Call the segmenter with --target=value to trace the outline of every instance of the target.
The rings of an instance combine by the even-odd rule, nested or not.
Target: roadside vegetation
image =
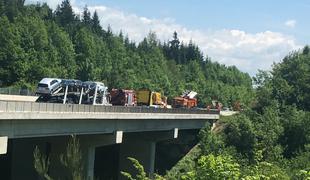
[[[59,161],[63,169],[65,174],[61,179],[79,180],[83,180],[86,179],[84,175],[83,167],[82,154],[79,141],[77,137],[73,134],[69,139],[66,149],[65,153],[59,155]],[[51,163],[50,157],[46,156],[45,154],[41,152],[38,146],[36,146],[34,152],[33,151],[34,163],[34,168],[41,179],[48,180],[59,179],[57,178],[53,178],[49,173],[49,171]]]
[[[83,13],[80,17],[74,13],[68,0],[64,0],[54,12],[45,4],[30,5],[25,6],[22,0],[0,0],[0,74],[1,86],[5,87],[10,86],[34,88],[38,81],[45,77],[55,77],[72,79],[91,80],[104,82],[111,88],[124,88],[133,89],[148,88],[155,91],[160,91],[170,98],[178,95],[188,88],[199,93],[198,98],[200,107],[206,107],[213,100],[217,100],[230,107],[237,103],[242,105],[243,112],[221,121],[223,128],[213,132],[208,124],[200,133],[200,142],[196,150],[192,151],[171,170],[162,176],[156,175],[153,179],[244,179],[248,180],[261,179],[310,179],[310,51],[308,46],[298,51],[289,53],[280,63],[274,65],[270,72],[260,71],[253,80],[248,74],[241,72],[234,66],[230,67],[216,63],[209,56],[204,56],[198,46],[193,42],[180,42],[176,31],[172,36],[171,40],[167,42],[161,42],[157,39],[156,34],[152,32],[140,42],[135,42],[122,32],[115,34],[110,26],[105,29],[100,26],[99,18],[96,12],[91,14],[86,6]],[[40,176],[47,179],[51,178],[46,174],[49,161],[36,149],[35,154],[35,166]],[[147,179],[141,166],[136,160],[130,159],[139,170],[140,174],[136,177],[124,172],[123,174],[130,179]],[[71,169],[70,159],[63,155],[62,162],[78,179],[82,179],[78,167]]]
[[[81,15],[76,15],[72,9],[69,0],[64,0],[54,12],[47,4],[23,5],[23,0],[0,0],[0,78],[2,87],[17,87],[34,89],[39,81],[45,77],[49,77],[98,81],[104,82],[111,88],[118,88],[135,89],[148,88],[153,91],[158,91],[168,97],[168,101],[186,90],[198,91],[198,100],[200,108],[211,104],[211,100],[218,100],[228,107],[236,103],[247,105],[251,102],[253,95],[251,78],[248,74],[241,72],[234,66],[228,67],[213,61],[208,56],[204,56],[198,46],[193,42],[180,42],[177,32],[171,35],[171,40],[162,43],[157,39],[156,34],[152,32],[140,42],[135,42],[122,32],[116,33],[112,31],[112,27],[101,27],[97,13],[90,13],[86,6]]]
[[[160,178],[169,179],[182,179],[186,180],[207,179],[212,179],[216,180],[225,179],[242,179],[246,180],[263,179],[270,179],[279,180],[285,179],[310,180],[310,117],[309,106],[310,98],[309,94],[310,90],[309,84],[310,80],[310,57],[309,48],[307,46],[302,50],[291,53],[283,59],[281,63],[275,64],[271,72],[261,72],[254,78],[256,85],[255,91],[256,97],[254,103],[239,114],[221,119],[219,124],[222,126],[211,131],[211,127],[208,123],[205,128],[200,131],[200,143],[191,151],[169,171]]]

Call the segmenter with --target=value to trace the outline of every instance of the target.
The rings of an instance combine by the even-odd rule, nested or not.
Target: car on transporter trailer
[[[37,87],[36,94],[52,94],[53,91],[57,89],[61,84],[62,79],[61,81],[61,79],[53,78],[43,78],[39,83]]]

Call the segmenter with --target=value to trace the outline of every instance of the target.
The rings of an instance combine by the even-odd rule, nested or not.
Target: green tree
[[[257,75],[253,78],[254,82],[254,84],[256,87],[255,91],[256,99],[256,103],[254,109],[259,112],[262,112],[264,107],[270,106],[272,104],[276,103],[274,99],[273,98],[272,92],[273,90],[272,80],[272,76],[270,72],[264,71],[259,71]]]
[[[74,78],[76,77],[77,65],[75,57],[76,55],[73,42],[71,40],[68,34],[53,22],[49,22],[47,26],[49,39],[48,38],[49,47],[47,50],[48,56],[49,66],[48,64],[49,69],[45,72],[50,72],[49,74],[45,74],[45,77],[49,75],[55,77],[70,78]]]
[[[264,159],[268,159],[274,161],[276,161],[282,158],[282,151],[283,153],[282,147],[278,144],[279,140],[282,135],[284,129],[280,121],[279,111],[277,106],[272,107],[270,105],[269,107],[265,107],[262,115],[255,114],[256,117],[252,117],[253,121],[253,124],[255,124],[255,135],[257,140],[256,147],[254,147],[262,150]]]
[[[91,14],[87,7],[88,6],[85,6],[83,12],[82,21],[85,26],[90,27],[91,27],[92,23]]]
[[[307,175],[308,172],[309,174],[310,160],[309,162],[310,156],[310,144],[308,144],[304,146],[304,150],[297,153],[295,157],[291,158],[287,167],[287,171],[291,176],[294,179],[304,179],[301,177]]]
[[[128,157],[128,161],[129,159],[132,163],[134,167],[137,171],[137,173],[134,178],[130,173],[121,171],[121,174],[126,178],[130,180],[150,180],[150,178],[149,178],[144,170],[144,167],[140,164],[138,160],[134,159],[135,158]],[[158,180],[164,180],[164,178],[159,175],[155,174],[154,173],[154,178],[151,179]]]
[[[100,23],[97,11],[95,11],[93,15],[91,20],[92,28],[93,32],[100,36],[103,35],[103,31],[101,26]]]
[[[5,0],[0,0],[0,18],[3,14],[4,15],[5,10],[4,1]]]
[[[0,43],[0,77],[4,85],[11,85],[21,80],[20,77],[19,72],[24,70],[23,66],[19,66],[19,68],[15,65],[21,64],[21,61],[23,61],[25,55],[23,50],[20,46],[21,40],[21,38],[16,27],[11,23],[9,21],[7,17],[3,16],[4,17],[0,17]]]
[[[80,144],[78,139],[73,134],[69,140],[66,150],[66,153],[60,155],[60,161],[65,168],[70,172],[70,177],[68,178],[75,180],[82,180],[84,179],[83,172],[82,153],[80,148]]]
[[[234,116],[231,118],[227,124],[225,130],[224,128],[225,138],[226,144],[229,146],[234,146],[238,152],[242,153],[244,155],[253,161],[254,155],[254,148],[257,141],[255,134],[255,127],[251,120],[250,121],[249,117],[243,114],[239,114],[241,115]]]
[[[179,41],[177,32],[175,31],[173,34],[173,39],[169,42],[170,46],[169,55],[171,59],[173,59],[179,64],[181,63],[179,53],[179,49],[180,41]]]
[[[78,65],[77,72],[77,77],[82,80],[85,81],[94,79],[96,77],[94,69],[95,67],[95,54],[96,46],[94,38],[87,28],[81,28],[77,33],[75,37],[75,41],[76,47],[75,45],[75,50],[77,57],[76,56],[76,61]]]
[[[49,169],[50,165],[50,161],[49,157],[47,157],[43,154],[41,153],[38,147],[37,145],[33,153],[34,159],[34,167],[36,171],[39,175],[40,177],[45,179],[47,180],[51,180],[54,178],[51,178],[48,174]]]
[[[284,155],[287,157],[291,157],[295,155],[297,153],[304,150],[305,145],[310,144],[310,131],[309,127],[310,123],[309,112],[305,112],[297,110],[297,108],[293,106],[287,106],[289,107],[285,108],[281,117],[281,120],[283,124],[284,130],[283,135],[282,135],[280,140],[281,144],[285,147],[284,151]]]
[[[235,179],[239,179],[241,175],[239,167],[240,167],[240,165],[234,161],[232,157],[227,155],[220,155],[216,156],[212,154],[210,154],[206,156],[201,156],[198,160],[197,169],[193,170],[195,171],[188,172],[188,174],[183,176],[182,179],[191,180],[191,179],[200,180],[206,179],[215,180],[229,179],[230,180]]]
[[[60,25],[64,27],[74,22],[76,18],[69,0],[66,0],[62,1],[61,5],[58,5],[56,10],[55,13],[56,20]]]
[[[299,173],[296,174],[296,175],[299,179],[310,180],[310,170],[300,170]]]
[[[65,167],[69,175],[70,176],[65,178],[67,179],[78,180],[83,180],[84,178],[83,173],[83,169],[82,154],[81,152],[79,140],[77,139],[75,135],[72,135],[69,140],[68,144],[67,145],[66,151],[64,154],[60,154],[60,160],[61,164]],[[50,159],[46,155],[41,153],[38,147],[39,146],[36,146],[33,153],[34,159],[34,167],[39,176],[43,179],[50,180],[54,179],[49,175],[50,162]]]
[[[43,20],[35,17],[18,17],[15,23],[20,36],[20,46],[23,47],[24,57],[18,61],[16,63],[14,66],[16,75],[19,79],[27,82],[34,83],[41,79],[44,75],[45,70],[47,70],[49,62],[48,62],[46,50],[48,49],[48,35],[46,26]]]
[[[16,17],[20,14],[23,9],[25,0],[3,0],[4,8],[5,15],[9,18],[10,21],[13,21],[15,17]]]
[[[265,179],[272,180],[276,180],[281,179],[286,180],[290,179],[289,177],[281,168],[274,164],[269,162],[263,161],[263,151],[259,150],[258,150],[254,152],[255,159],[255,163],[250,166],[245,166],[243,172],[243,177],[242,179],[248,180]]]
[[[310,63],[309,58],[310,60],[310,55],[307,47],[306,46],[302,52],[294,52],[284,58],[282,63],[276,64],[273,69],[273,85],[274,83],[273,96],[280,102],[282,102],[282,104],[291,105],[295,104],[299,109],[306,110],[310,110],[310,97],[309,93],[310,86],[308,82],[310,82]]]
[[[203,155],[207,155],[212,153],[216,155],[222,154],[225,150],[225,143],[223,138],[220,134],[216,134],[216,132],[212,132],[209,124],[206,124],[205,127],[200,130],[199,134],[200,142],[199,146]]]

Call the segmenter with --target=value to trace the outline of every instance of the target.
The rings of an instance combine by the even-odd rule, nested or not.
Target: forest
[[[307,46],[301,50],[289,53],[280,63],[274,65],[270,72],[264,71],[260,71],[253,79],[255,86],[255,99],[252,104],[237,115],[230,117],[222,117],[215,128],[211,130],[210,124],[200,131],[200,141],[198,146],[184,158],[171,170],[165,175],[165,179],[245,179],[249,180],[260,179],[310,179],[310,108],[309,104],[310,98],[309,93],[310,88],[309,84],[310,80],[310,55],[309,47]],[[157,179],[164,178],[159,176]]]
[[[69,0],[64,0],[54,12],[47,4],[23,5],[23,0],[0,0],[0,78],[2,87],[17,87],[34,89],[37,83],[44,77],[48,77],[98,81],[104,82],[111,88],[141,89],[146,88],[155,91],[159,91],[170,99],[181,94],[184,90],[192,90],[198,92],[199,106],[204,107],[213,100],[218,100],[226,106],[231,106],[235,103],[246,105],[250,103],[253,96],[251,77],[246,73],[241,72],[235,67],[228,67],[213,61],[209,57],[205,57],[197,45],[193,42],[180,42],[177,32],[171,35],[171,40],[167,42],[161,42],[157,39],[156,34],[152,32],[140,42],[134,42],[126,35],[121,32],[114,34],[111,27],[104,28],[100,26],[99,18],[96,11],[92,15],[86,7],[81,15],[76,15],[73,11]]]
[[[216,62],[202,52],[194,42],[180,42],[177,32],[171,35],[171,40],[167,42],[161,42],[157,39],[156,34],[152,32],[140,42],[135,42],[121,32],[115,34],[111,27],[101,28],[97,12],[91,14],[86,6],[81,15],[76,15],[73,11],[69,1],[64,0],[54,12],[47,4],[25,5],[23,0],[0,0],[0,78],[2,87],[9,87],[34,88],[39,80],[44,77],[54,77],[85,80],[93,80],[105,82],[110,88],[123,88],[134,89],[147,88],[164,93],[169,98],[180,95],[184,90],[189,89],[198,92],[199,107],[204,107],[213,100],[217,100],[229,107],[236,103],[242,104],[242,112],[234,116],[222,118],[211,131],[211,126],[207,124],[201,131],[199,135],[200,143],[174,167],[164,175],[155,175],[154,179],[254,179],[310,179],[310,50],[307,45],[301,50],[290,52],[280,63],[274,64],[271,71],[261,71],[253,78],[234,67],[229,67]],[[134,179],[148,179],[137,161],[132,160],[135,166],[139,168],[140,174]],[[124,173],[130,180],[132,175]]]

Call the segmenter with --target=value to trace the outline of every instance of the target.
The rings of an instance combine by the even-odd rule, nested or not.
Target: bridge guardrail
[[[34,96],[35,94],[35,92],[29,89],[24,89],[12,87],[7,87],[5,88],[0,88],[0,94],[15,95],[31,96]]]
[[[0,101],[0,112],[56,112],[54,113],[60,112],[60,113],[64,112],[79,113],[101,113],[105,112],[126,113],[161,113],[184,114],[220,114],[217,110],[193,109],[180,109],[182,108],[170,109],[157,108],[147,107],[133,107],[115,106],[87,105],[67,104],[45,103],[28,102],[12,101]]]

